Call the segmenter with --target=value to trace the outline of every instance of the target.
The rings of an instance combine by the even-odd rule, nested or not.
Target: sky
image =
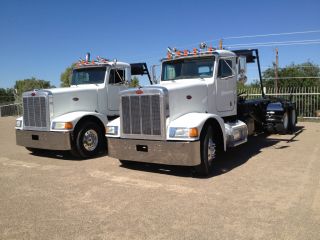
[[[279,61],[280,67],[293,63],[302,63],[308,60],[320,65],[320,19],[319,14],[320,0],[290,1],[273,0],[259,1],[232,0],[226,1],[201,0],[195,1],[176,1],[172,0],[150,1],[78,0],[57,0],[53,1],[35,0],[0,0],[0,88],[14,87],[15,81],[32,77],[49,81],[56,87],[60,87],[60,74],[70,65],[88,52],[94,57],[99,56],[131,63],[136,62],[147,62],[148,66],[160,63],[160,59],[166,56],[166,50],[168,46],[184,49],[192,49],[204,41],[209,45],[216,47],[222,37],[224,46],[240,44],[249,44],[238,48],[254,47],[259,43],[269,43],[259,47],[262,70],[271,65],[275,58],[275,47],[279,48]],[[262,37],[251,37],[229,38],[233,37],[285,33],[294,32],[305,32],[298,34],[292,34],[274,35]],[[257,78],[257,72],[248,66],[250,79]],[[284,45],[278,42],[287,42],[291,45]],[[301,45],[294,41],[303,41]],[[305,44],[307,39],[311,44]]]

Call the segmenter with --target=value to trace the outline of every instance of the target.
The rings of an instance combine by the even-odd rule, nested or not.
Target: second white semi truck
[[[230,148],[247,142],[248,136],[261,131],[289,132],[293,130],[297,120],[295,104],[288,100],[265,97],[263,92],[258,51],[257,49],[232,51],[209,48],[202,44],[202,49],[190,51],[169,50],[167,58],[162,60],[160,84],[134,89],[125,90],[120,92],[120,117],[108,123],[107,127],[108,149],[109,156],[119,159],[124,165],[132,161],[176,165],[193,166],[199,175],[209,175],[218,151],[226,151]],[[261,98],[253,100],[246,100],[244,93],[237,95],[237,81],[245,79],[246,63],[257,62],[261,84]]]

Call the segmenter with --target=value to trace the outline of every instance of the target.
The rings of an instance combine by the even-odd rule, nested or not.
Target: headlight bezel
[[[55,130],[72,130],[73,128],[73,123],[71,122],[53,122],[52,125],[52,129]]]
[[[16,119],[16,123],[15,127],[18,128],[22,128],[22,122],[24,122],[20,119],[18,119],[17,121]]]
[[[106,135],[118,135],[119,131],[119,126],[107,126],[106,129]]]
[[[169,132],[169,137],[172,138],[177,138],[188,139],[192,138],[192,139],[200,137],[199,136],[198,130],[197,128],[181,127],[170,127]]]

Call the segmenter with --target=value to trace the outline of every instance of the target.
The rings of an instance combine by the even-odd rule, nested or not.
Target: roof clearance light
[[[180,57],[181,56],[181,52],[178,50],[176,53],[177,57]]]
[[[172,57],[172,56],[168,51],[167,56],[167,57],[170,61]]]
[[[188,50],[184,50],[183,53],[184,51],[184,56],[188,56]]]
[[[197,49],[195,47],[193,50],[193,54],[196,55],[197,55]]]

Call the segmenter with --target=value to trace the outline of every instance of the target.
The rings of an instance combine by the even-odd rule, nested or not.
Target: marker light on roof
[[[197,55],[197,49],[195,47],[193,50],[193,54],[196,55]]]

